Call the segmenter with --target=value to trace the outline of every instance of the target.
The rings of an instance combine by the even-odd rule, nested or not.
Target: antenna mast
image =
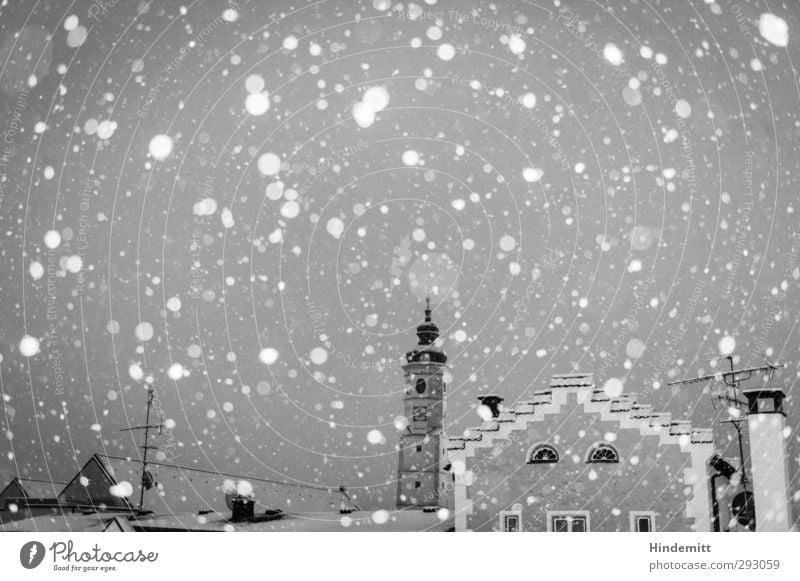
[[[733,397],[726,397],[721,399],[727,399],[730,404],[731,399],[740,405],[745,406],[746,402],[739,400],[737,390],[741,382],[749,380],[752,376],[753,372],[761,371],[765,371],[771,378],[775,370],[785,367],[785,364],[773,364],[769,362],[762,366],[745,368],[738,370],[734,369],[734,359],[733,355],[729,355],[724,358],[729,360],[730,366],[730,371],[711,374],[677,381],[669,382],[668,385],[685,385],[703,382],[713,379],[723,380],[727,387],[733,389]]]
[[[670,382],[666,385],[673,386],[688,385],[708,381],[713,379],[723,381],[727,387],[724,394],[712,394],[725,401],[728,407],[735,407],[741,415],[742,408],[747,406],[747,402],[739,398],[739,387],[741,383],[752,378],[753,373],[761,371],[766,372],[770,380],[776,370],[785,367],[785,364],[774,364],[768,361],[762,366],[739,369],[734,369],[734,357],[732,354],[725,357],[729,362],[730,371],[711,374],[698,377]],[[745,468],[745,460],[742,437],[741,424],[745,420],[739,417],[721,421],[720,423],[731,423],[737,431],[740,460],[740,468],[742,476],[741,482],[745,490],[748,490],[748,481]]]
[[[150,413],[155,396],[153,384],[147,383],[146,419],[145,425],[132,427],[120,430],[123,431],[129,431],[144,430],[144,445],[140,446],[143,450],[142,463],[142,471],[140,491],[139,511],[143,511],[144,492],[153,487],[155,483],[152,474],[147,470],[148,462],[148,451],[151,449],[157,449],[157,446],[149,446],[149,435],[150,429],[158,428],[160,434],[164,423],[150,425]]]

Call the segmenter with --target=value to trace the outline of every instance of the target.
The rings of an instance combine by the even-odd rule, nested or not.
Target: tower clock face
[[[426,383],[424,379],[420,378],[416,380],[416,390],[418,394],[423,394],[425,391],[426,387]]]

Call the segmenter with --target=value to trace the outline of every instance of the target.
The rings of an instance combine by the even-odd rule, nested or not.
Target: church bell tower
[[[446,387],[444,374],[447,357],[438,345],[439,329],[432,320],[432,311],[428,297],[424,322],[417,327],[418,346],[406,354],[406,364],[402,367],[405,373],[404,414],[407,419],[407,426],[400,435],[397,501],[397,508],[445,507],[449,504],[446,500],[449,489],[447,485],[447,473],[442,465],[446,462],[444,426],[445,422],[445,409],[444,396]]]

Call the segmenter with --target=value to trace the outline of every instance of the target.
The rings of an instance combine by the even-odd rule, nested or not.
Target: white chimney
[[[783,408],[784,392],[779,388],[765,387],[760,389],[744,390],[744,394],[748,401],[748,423],[750,443],[750,453],[757,531],[789,531],[791,527],[786,441],[784,437],[785,419]]]

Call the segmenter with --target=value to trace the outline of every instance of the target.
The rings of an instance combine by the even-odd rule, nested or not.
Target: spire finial
[[[425,349],[418,349],[408,354],[409,361],[419,356],[421,357],[420,353],[427,353],[426,357],[435,357],[435,360],[442,363],[446,362],[446,357],[437,346],[436,343],[439,338],[439,329],[436,324],[432,322],[432,314],[431,297],[429,296],[424,300],[426,301],[425,316],[424,322],[420,323],[416,328],[416,332],[418,339],[418,347],[425,347]],[[429,345],[434,347],[427,348]]]

